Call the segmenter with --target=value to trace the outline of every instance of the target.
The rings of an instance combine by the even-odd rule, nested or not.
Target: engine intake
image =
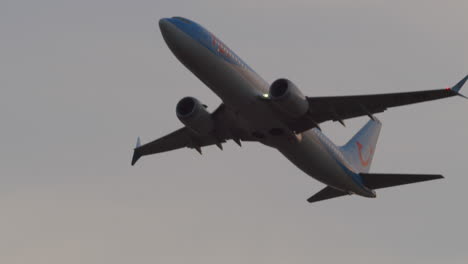
[[[206,109],[206,107],[195,98],[191,97],[185,97],[179,101],[176,107],[176,114],[179,120],[187,127],[195,132],[199,134],[208,134],[214,130],[214,122],[210,114]]]
[[[269,96],[273,102],[278,108],[292,117],[297,118],[303,116],[307,112],[309,108],[309,104],[306,97],[302,93],[297,87],[294,83],[287,79],[282,78],[273,82],[270,87],[269,92]]]

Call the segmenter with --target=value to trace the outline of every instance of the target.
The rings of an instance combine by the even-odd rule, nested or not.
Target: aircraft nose
[[[160,29],[163,34],[168,31],[168,28],[170,23],[168,19],[167,18],[163,18],[159,20],[159,25]]]
[[[159,25],[161,33],[167,44],[171,47],[175,46],[177,44],[177,40],[178,32],[177,28],[171,20],[172,19],[167,18],[163,18],[159,20]]]

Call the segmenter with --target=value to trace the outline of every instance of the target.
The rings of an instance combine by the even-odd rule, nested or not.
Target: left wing
[[[153,154],[169,151],[186,147],[196,149],[201,155],[201,147],[212,145],[216,145],[222,149],[222,143],[229,139],[233,139],[236,143],[240,145],[240,140],[247,141],[252,141],[253,139],[236,125],[230,113],[222,103],[211,115],[214,121],[215,129],[210,135],[202,135],[195,132],[186,127],[181,128],[167,135],[146,144],[140,146],[139,139],[134,152],[131,164],[134,165],[140,157]]]
[[[388,108],[428,101],[450,97],[457,95],[462,96],[459,92],[460,89],[467,80],[468,75],[451,88],[411,92],[350,96],[316,97],[308,97],[309,109],[306,115],[296,120],[288,120],[288,126],[294,131],[299,133],[309,129],[315,127],[320,123],[331,120],[341,122],[345,119],[366,115],[372,117],[373,114],[383,112]]]

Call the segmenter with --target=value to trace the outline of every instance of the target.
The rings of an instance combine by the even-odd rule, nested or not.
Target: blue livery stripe
[[[211,51],[215,55],[232,64],[249,70],[255,72],[252,68],[246,64],[243,60],[213,34],[198,24],[185,18],[177,17],[166,19],[169,21],[191,37],[193,39]]]

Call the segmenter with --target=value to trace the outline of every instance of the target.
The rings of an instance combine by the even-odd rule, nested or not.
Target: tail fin
[[[354,137],[347,142],[347,144],[341,147],[341,151],[345,157],[358,172],[363,173],[369,172],[370,167],[375,151],[376,145],[379,135],[382,124],[378,119],[374,117],[360,130],[356,133]]]

